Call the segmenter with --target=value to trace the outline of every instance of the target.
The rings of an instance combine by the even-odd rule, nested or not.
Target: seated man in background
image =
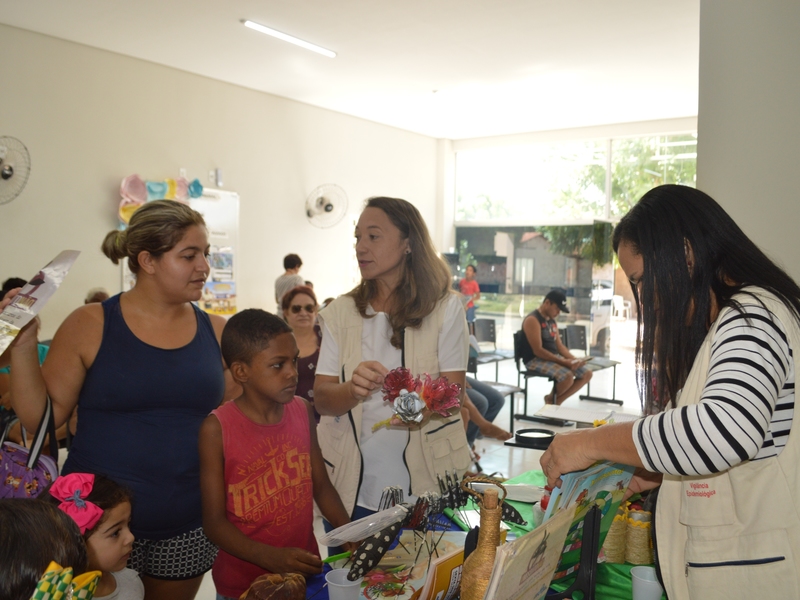
[[[585,368],[586,361],[574,357],[563,343],[560,337],[556,320],[561,312],[569,313],[566,303],[566,295],[562,290],[552,289],[545,297],[540,307],[525,317],[522,327],[528,347],[523,346],[522,357],[528,370],[537,374],[554,378],[556,382],[556,399],[552,398],[552,393],[545,396],[545,404],[562,403],[590,381],[593,373]]]

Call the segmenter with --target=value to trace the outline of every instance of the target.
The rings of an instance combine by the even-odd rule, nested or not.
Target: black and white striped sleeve
[[[679,475],[703,475],[724,471],[741,462],[777,454],[788,439],[794,407],[794,370],[792,354],[783,325],[772,313],[754,301],[743,305],[743,312],[733,309],[724,311],[712,342],[709,371],[700,402],[641,419],[634,424],[633,440],[643,464],[651,471]]]

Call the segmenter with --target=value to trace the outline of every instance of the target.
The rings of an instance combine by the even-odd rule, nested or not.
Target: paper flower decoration
[[[460,406],[459,396],[461,389],[458,384],[450,384],[446,378],[440,377],[434,380],[428,374],[424,374],[424,380],[422,383],[422,398],[428,408],[432,411],[444,416],[449,416],[449,409]]]
[[[440,377],[434,380],[429,374],[424,374],[422,378],[414,378],[408,369],[401,367],[391,371],[386,375],[382,390],[384,400],[392,403],[394,414],[407,424],[418,423],[423,419],[422,411],[426,408],[443,416],[448,416],[450,409],[459,407],[460,403],[459,396],[461,389],[458,384],[450,384],[446,378]],[[378,423],[373,427],[373,431],[390,424],[391,418]]]
[[[121,199],[119,209],[119,217],[122,224],[127,224],[135,211],[147,202],[155,200],[168,199],[186,203],[189,198],[197,198],[203,195],[203,185],[196,179],[190,182],[185,178],[169,179],[161,181],[145,181],[136,173],[123,179],[120,189]]]

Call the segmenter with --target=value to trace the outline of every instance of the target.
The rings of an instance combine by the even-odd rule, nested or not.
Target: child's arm
[[[306,405],[309,413],[309,418],[311,445],[311,464],[313,491],[314,499],[325,519],[336,528],[350,522],[350,518],[345,509],[338,493],[330,481],[318,441],[316,431],[316,424],[312,405],[306,401]],[[356,551],[358,543],[348,543],[343,545],[346,550]]]
[[[224,458],[221,426],[216,416],[210,415],[202,424],[199,437],[200,479],[202,499],[203,525],[205,533],[212,542],[231,555],[256,565],[273,573],[283,573],[294,572],[306,575],[318,574],[323,570],[320,558],[300,548],[277,548],[251,540],[226,518],[226,494],[224,474]]]

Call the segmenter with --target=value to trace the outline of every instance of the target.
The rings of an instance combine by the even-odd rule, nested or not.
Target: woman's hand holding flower
[[[350,382],[350,393],[353,398],[358,401],[363,402],[376,390],[381,388],[384,383],[384,378],[389,372],[387,368],[377,361],[366,361],[360,363],[353,372]]]

